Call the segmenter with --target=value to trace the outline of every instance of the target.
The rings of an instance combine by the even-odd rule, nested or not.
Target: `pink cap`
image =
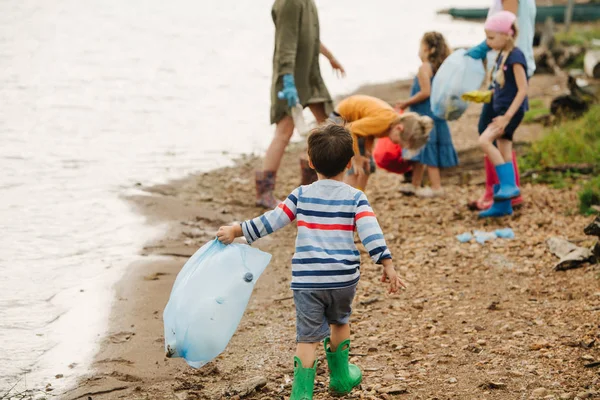
[[[517,18],[516,15],[511,12],[507,11],[500,11],[488,17],[485,23],[484,28],[489,31],[507,34],[508,35],[513,36],[515,32],[512,27],[515,22]]]

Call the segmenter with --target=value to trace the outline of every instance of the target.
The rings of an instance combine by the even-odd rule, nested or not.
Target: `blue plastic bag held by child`
[[[255,283],[270,261],[271,255],[246,245],[238,244],[225,245],[215,239],[201,247],[186,263],[176,278],[168,303],[163,313],[165,342],[165,348],[168,357],[183,357],[192,368],[200,368],[220,354],[226,347],[234,333],[244,313]]]
[[[438,117],[449,121],[458,119],[463,114],[469,104],[460,97],[465,93],[476,90],[480,88],[485,78],[485,70],[481,60],[475,60],[469,56],[465,56],[467,50],[459,49],[446,58],[433,78],[430,100],[432,112]]]

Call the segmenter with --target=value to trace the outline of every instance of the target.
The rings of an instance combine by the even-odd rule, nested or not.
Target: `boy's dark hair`
[[[354,155],[353,144],[353,140],[351,134],[344,126],[337,124],[329,124],[313,130],[308,139],[308,154],[316,171],[328,178],[333,177],[343,172]]]

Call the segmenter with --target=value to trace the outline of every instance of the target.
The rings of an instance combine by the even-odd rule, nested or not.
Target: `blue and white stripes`
[[[374,262],[379,263],[384,259],[391,257],[379,225],[364,193],[336,180],[321,180],[310,185],[297,188],[275,209],[259,217],[242,223],[242,231],[249,243],[280,229],[296,219],[298,228],[295,253],[292,259],[292,289],[308,289],[313,290],[342,288],[356,285],[360,276],[360,255],[354,243],[354,230],[358,231],[359,236]]]

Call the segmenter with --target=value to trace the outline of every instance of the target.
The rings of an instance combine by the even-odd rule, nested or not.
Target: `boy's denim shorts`
[[[341,325],[348,324],[352,309],[352,304],[356,290],[356,284],[355,286],[340,289],[318,290],[294,290],[294,300],[296,308],[296,319],[297,343],[318,343],[330,336],[330,329],[329,325]]]

